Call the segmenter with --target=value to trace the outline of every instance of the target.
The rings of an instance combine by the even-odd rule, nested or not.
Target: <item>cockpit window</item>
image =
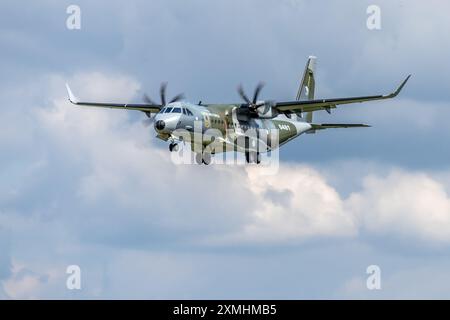
[[[184,115],[188,115],[187,114],[186,108],[182,108],[182,111]]]
[[[160,113],[164,113],[166,108],[162,108],[160,111]]]
[[[181,113],[181,109],[178,107],[174,108],[173,107],[172,113]]]
[[[168,109],[167,107],[165,113],[170,113],[171,112],[173,108],[169,107]]]
[[[189,116],[193,116],[193,113],[188,109],[186,109],[186,111]]]

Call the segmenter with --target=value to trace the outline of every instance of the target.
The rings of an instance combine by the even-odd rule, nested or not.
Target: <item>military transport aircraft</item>
[[[166,83],[162,84],[160,90],[161,103],[156,103],[144,94],[144,103],[135,104],[84,102],[76,98],[66,83],[70,102],[79,105],[142,111],[147,115],[149,122],[153,123],[158,138],[170,142],[169,151],[178,151],[178,142],[182,141],[191,145],[197,163],[209,164],[211,160],[211,155],[220,152],[232,151],[244,152],[247,163],[261,163],[261,152],[268,152],[305,133],[314,133],[318,130],[333,128],[343,128],[370,127],[364,124],[345,124],[327,123],[317,124],[313,123],[313,112],[324,110],[329,113],[339,105],[394,98],[398,95],[410,77],[410,74],[394,92],[387,95],[378,95],[354,97],[327,99],[314,99],[316,57],[310,55],[295,99],[291,101],[278,102],[271,100],[257,100],[264,84],[258,83],[251,100],[240,85],[238,91],[243,103],[221,104],[204,104],[200,102],[196,104],[185,102],[181,93],[169,101],[166,100]],[[222,134],[220,138],[216,133],[212,139],[203,137],[213,130]],[[277,131],[277,141],[273,141],[268,134],[270,132]],[[189,133],[181,139],[177,132],[181,129]],[[194,138],[196,130],[200,131],[201,140]],[[214,140],[216,148],[208,148]],[[250,131],[257,133],[250,136]],[[223,147],[217,149],[218,144]]]

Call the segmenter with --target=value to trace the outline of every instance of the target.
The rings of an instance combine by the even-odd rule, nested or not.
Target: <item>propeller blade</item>
[[[145,113],[147,117],[147,119],[143,120],[142,123],[144,126],[145,127],[147,127],[151,125],[154,122],[155,116],[151,114],[153,113],[147,112],[145,112]]]
[[[162,83],[161,84],[160,91],[161,103],[164,107],[166,104],[166,92],[167,84],[168,83],[164,82]]]
[[[185,94],[181,93],[177,95],[168,103],[171,103],[179,101],[183,99],[184,99],[184,95]]]
[[[253,104],[256,104],[257,103],[257,99],[260,93],[260,92],[264,86],[264,83],[263,82],[259,82],[256,88],[255,89],[253,100]]]
[[[250,100],[246,95],[242,86],[243,85],[239,85],[237,91],[238,89],[238,92],[241,98],[249,105],[251,105],[252,104]]]
[[[144,120],[142,120],[142,123],[144,127],[149,127],[154,121],[154,119],[152,118],[148,118]]]
[[[143,97],[144,102],[150,105],[155,105],[155,104],[151,98],[146,94],[144,94]]]

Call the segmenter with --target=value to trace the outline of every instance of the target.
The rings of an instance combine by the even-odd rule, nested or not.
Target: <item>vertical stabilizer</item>
[[[302,100],[313,100],[315,92],[315,75],[314,75],[316,67],[316,62],[317,58],[314,56],[310,56],[307,61],[304,73],[298,90],[296,98],[297,101]],[[313,116],[312,112],[306,112],[306,121],[310,123],[312,122],[312,116]]]

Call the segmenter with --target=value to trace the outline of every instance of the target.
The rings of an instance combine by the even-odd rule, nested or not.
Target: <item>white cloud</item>
[[[67,102],[61,89],[64,82],[60,76],[51,76],[49,81],[50,87],[58,91],[52,93],[52,106],[36,110],[36,119],[40,127],[54,143],[51,147],[54,152],[66,153],[79,173],[74,185],[77,189],[72,201],[79,201],[82,216],[94,225],[110,215],[116,219],[109,222],[113,230],[131,222],[135,227],[162,228],[171,232],[183,230],[193,243],[289,243],[320,237],[354,237],[362,230],[376,234],[382,233],[427,242],[448,244],[450,240],[450,201],[443,184],[425,173],[409,173],[405,171],[394,171],[387,176],[374,174],[364,178],[362,190],[354,190],[349,198],[344,198],[317,169],[308,166],[283,163],[278,174],[266,176],[261,168],[177,166],[170,161],[169,153],[157,147],[150,135],[151,129],[145,128],[138,122],[130,122],[127,113],[115,110],[76,107]],[[130,100],[140,85],[128,76],[87,73],[75,75],[71,81],[83,97],[87,95],[98,100],[113,100],[123,96],[122,101]],[[116,215],[108,212],[88,212],[85,207],[99,208],[103,202],[110,202],[112,211],[120,208]],[[202,231],[194,237],[189,230]],[[120,210],[126,210],[129,214],[123,215]],[[80,162],[85,168],[80,171]],[[45,165],[41,170],[49,170]]]
[[[381,0],[382,30],[374,32],[366,30],[366,9],[369,2],[353,1],[343,6],[341,2],[275,1],[239,3],[240,15],[235,15],[236,3],[195,1],[186,6],[180,2],[137,2],[131,6],[79,0],[82,9],[98,15],[80,35],[63,29],[65,12],[58,4],[45,3],[25,12],[15,3],[2,2],[3,26],[0,36],[4,45],[0,94],[4,106],[0,111],[0,164],[0,297],[32,298],[91,297],[235,298],[236,292],[245,298],[295,298],[303,291],[305,297],[326,297],[335,282],[351,279],[338,297],[365,294],[364,279],[351,269],[393,254],[405,260],[383,264],[383,297],[448,297],[448,259],[435,250],[416,252],[416,244],[435,245],[445,252],[449,244],[448,206],[450,190],[450,171],[445,163],[449,153],[438,145],[448,134],[446,123],[449,71],[446,61],[450,48],[447,38],[449,4],[436,0],[430,2]],[[351,131],[336,131],[313,136],[286,146],[286,153],[300,160],[314,153],[312,165],[283,164],[277,176],[262,176],[257,168],[173,166],[164,147],[153,139],[153,133],[122,111],[79,108],[68,104],[64,90],[65,76],[39,76],[58,69],[71,73],[81,67],[125,70],[139,77],[140,81],[116,72],[79,73],[68,79],[75,93],[84,99],[120,101],[132,99],[142,82],[154,98],[159,80],[170,80],[170,92],[185,91],[195,101],[230,101],[237,97],[233,89],[240,80],[248,88],[262,78],[269,84],[262,95],[282,100],[293,96],[307,55],[319,55],[317,86],[320,97],[386,92],[408,72],[414,75],[397,100],[361,107],[342,108],[331,116],[337,121],[367,122],[376,126],[360,135]],[[68,293],[65,287],[65,266],[79,262],[83,271],[84,291]],[[363,249],[345,248],[343,243],[362,244]],[[252,15],[264,16],[265,23],[247,19]],[[319,113],[315,119],[330,122],[329,115]],[[323,239],[313,245],[298,245],[311,239]],[[349,160],[350,154],[372,162]],[[439,166],[440,173],[428,172],[430,166]],[[411,163],[417,163],[417,170],[407,171]],[[321,164],[338,159],[344,164]],[[231,14],[237,22],[229,24]]]
[[[94,203],[108,199],[130,210],[132,216],[134,209],[141,213],[136,217],[145,221],[152,219],[162,220],[166,228],[196,224],[196,229],[209,228],[210,223],[221,221],[220,232],[211,237],[254,242],[273,242],[278,243],[320,236],[346,236],[356,234],[356,228],[352,216],[343,211],[343,201],[336,190],[329,186],[318,172],[309,167],[287,166],[275,175],[266,177],[262,169],[245,169],[238,167],[216,167],[176,166],[170,161],[169,152],[158,148],[145,137],[150,133],[138,123],[129,123],[125,112],[74,107],[60,98],[54,100],[53,107],[41,110],[38,115],[39,121],[50,137],[57,137],[57,147],[88,159],[89,173],[80,177],[78,193],[80,200]],[[134,81],[115,75],[112,80],[107,76],[83,74],[74,78],[88,88],[98,86],[108,88],[108,83],[112,82],[111,88],[118,92],[129,92],[137,86]],[[104,89],[104,94],[98,94],[98,99],[108,100],[108,90]],[[209,233],[199,237],[201,242],[211,241]],[[277,202],[277,197],[285,197],[286,205]],[[177,210],[180,205],[188,210]]]
[[[344,202],[334,188],[328,185],[323,176],[313,168],[307,166],[291,165],[283,163],[279,171],[274,175],[265,175],[260,168],[247,168],[248,178],[246,182],[249,188],[254,195],[257,205],[253,211],[251,220],[240,233],[235,234],[235,240],[268,243],[284,243],[322,236],[326,237],[335,236],[354,236],[357,232],[357,227],[352,213],[344,211]]]
[[[37,247],[47,248],[49,243],[55,242],[45,254],[49,256],[62,252],[68,252],[57,263],[60,267],[70,254],[88,251],[94,255],[100,252],[97,246],[121,247],[126,257],[128,248],[158,248],[172,245],[201,248],[257,245],[261,246],[298,244],[312,239],[347,238],[357,240],[359,234],[380,235],[400,239],[401,244],[412,242],[447,246],[450,242],[450,200],[446,183],[425,172],[411,172],[396,169],[381,173],[372,162],[372,174],[361,176],[362,186],[352,190],[349,197],[344,196],[330,182],[330,175],[344,181],[351,170],[323,170],[306,165],[282,163],[277,175],[267,175],[259,168],[188,166],[173,165],[166,149],[161,149],[152,137],[151,129],[144,128],[139,121],[130,121],[129,114],[121,111],[76,107],[67,102],[64,89],[64,79],[60,76],[46,77],[43,86],[49,88],[50,102],[43,107],[33,107],[30,113],[35,127],[34,135],[18,142],[23,149],[36,145],[45,150],[45,159],[32,159],[23,167],[33,174],[22,175],[14,184],[15,196],[7,199],[10,210],[1,210],[0,223],[24,242],[19,247],[26,251],[27,244],[32,242]],[[74,76],[70,81],[78,95],[101,100],[120,99],[129,100],[140,85],[133,79],[125,76],[86,73]],[[38,272],[30,270],[46,270],[42,265],[33,266],[35,257],[22,253],[26,272],[15,272],[3,282],[3,289],[9,297],[25,297],[52,296],[50,289],[41,291],[40,287],[57,288],[55,281],[63,281],[65,275],[54,276],[50,285],[44,281],[48,272]],[[89,293],[96,295],[106,294],[97,278]],[[7,192],[10,187],[4,180],[0,186]],[[35,234],[47,229],[37,242]],[[99,94],[94,89],[96,85],[102,88]],[[146,263],[151,264],[152,260],[144,255]]]
[[[11,273],[12,273],[10,277],[0,282],[5,293],[9,298],[18,299],[37,299],[39,296],[42,289],[52,276],[48,274],[44,275],[40,275],[28,269],[23,265],[17,262],[18,261],[13,261]]]
[[[375,235],[387,235],[401,240],[433,245],[450,245],[450,197],[446,191],[445,185],[433,178],[431,174],[392,170],[386,175],[371,174],[363,178],[362,190],[355,191],[347,198],[342,198],[317,170],[304,166],[283,164],[279,174],[264,178],[258,169],[249,170],[249,187],[256,197],[258,205],[252,213],[252,221],[244,227],[244,232],[236,236],[241,240],[271,242],[291,242],[300,239],[335,236],[356,236],[360,231]],[[280,203],[274,200],[269,194],[273,192],[288,195],[287,201]]]
[[[379,177],[372,175],[365,178],[363,190],[352,194],[348,201],[348,208],[359,216],[363,225],[369,232],[379,234],[388,234],[417,240],[437,244],[450,244],[450,198],[442,184],[424,173],[412,173],[401,171],[394,171],[386,177]]]

